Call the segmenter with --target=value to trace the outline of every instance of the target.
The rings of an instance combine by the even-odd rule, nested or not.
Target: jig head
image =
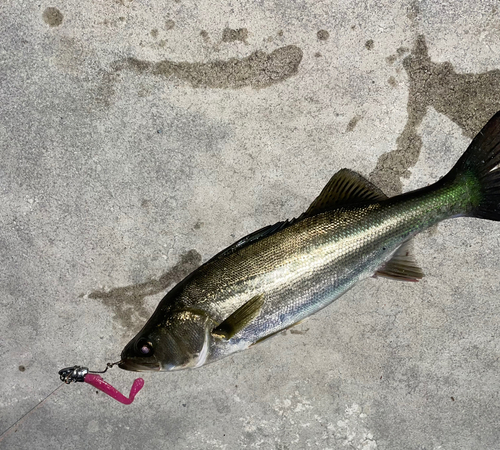
[[[74,366],[72,367],[68,367],[60,370],[59,373],[60,379],[67,384],[74,382],[85,382],[85,376],[89,373],[88,368],[80,366]]]

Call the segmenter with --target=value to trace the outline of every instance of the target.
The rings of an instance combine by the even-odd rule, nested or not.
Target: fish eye
[[[152,343],[143,338],[144,339],[140,339],[137,343],[137,350],[140,355],[145,356],[151,356],[153,353],[153,348]]]

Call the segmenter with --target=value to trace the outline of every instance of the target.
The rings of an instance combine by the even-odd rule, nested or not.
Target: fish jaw
[[[142,363],[135,361],[131,359],[126,359],[119,362],[118,367],[124,370],[140,372],[155,371],[161,371],[162,369],[161,364],[157,362],[153,363]]]

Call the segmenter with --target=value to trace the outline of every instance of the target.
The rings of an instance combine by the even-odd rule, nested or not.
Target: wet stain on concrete
[[[139,322],[141,324],[150,318],[151,312],[145,307],[144,302],[145,297],[160,293],[175,283],[179,282],[199,266],[202,259],[200,254],[195,250],[191,250],[181,256],[179,262],[157,279],[152,280],[143,283],[112,289],[108,291],[94,291],[87,295],[88,298],[101,300],[103,304],[110,308],[114,314],[114,319],[119,322],[121,326],[128,330],[136,327]]]
[[[115,84],[119,78],[119,74],[105,71],[101,71],[101,80],[100,84],[96,87],[93,93],[93,99],[96,105],[105,107],[106,108],[111,107],[112,99],[115,93]]]
[[[225,42],[233,42],[238,41],[242,42],[247,43],[246,41],[248,37],[248,30],[245,28],[235,29],[225,28],[223,31],[222,37],[222,41]]]
[[[392,65],[397,59],[397,56],[395,55],[391,55],[386,58],[387,63]]]
[[[200,33],[200,35],[206,43],[207,42],[210,40],[208,32],[205,30],[201,30]]]
[[[418,4],[417,0],[413,0],[408,7],[407,14],[408,19],[414,24],[415,20],[416,20],[420,13],[420,8]]]
[[[374,41],[372,39],[365,41],[365,48],[369,50],[372,50],[374,47]]]
[[[361,116],[356,115],[350,120],[346,128],[346,132],[352,132],[356,126],[358,122],[361,118]]]
[[[172,30],[175,26],[175,21],[170,19],[165,22],[165,29],[168,30]]]
[[[388,82],[392,87],[396,87],[397,86],[397,82],[394,76],[390,76],[388,80]]]
[[[51,27],[56,27],[62,24],[63,20],[63,15],[57,8],[53,7],[47,7],[44,11],[42,15],[43,21]]]
[[[326,30],[319,30],[317,33],[317,39],[321,41],[325,41],[329,39],[329,32]]]
[[[156,63],[134,58],[127,58],[113,63],[112,67],[115,72],[130,70],[139,73],[168,78],[174,78],[188,82],[195,88],[201,87],[235,89],[247,86],[255,88],[263,88],[281,82],[297,73],[303,54],[302,50],[296,46],[290,45],[277,49],[270,53],[256,51],[247,57],[239,59],[233,58],[226,60],[218,60],[206,63],[173,62],[167,59]]]
[[[408,118],[403,131],[396,141],[397,149],[381,155],[370,179],[389,195],[395,195],[402,192],[401,178],[407,178],[411,175],[409,169],[417,163],[422,145],[422,141],[417,130],[423,119],[429,106],[447,117],[461,127],[465,135],[472,138],[500,107],[500,69],[482,73],[457,73],[450,62],[436,63],[431,61],[424,36],[419,35],[410,54],[402,60],[409,79],[409,91],[407,108]],[[407,52],[407,48],[399,48],[388,63],[393,63]]]

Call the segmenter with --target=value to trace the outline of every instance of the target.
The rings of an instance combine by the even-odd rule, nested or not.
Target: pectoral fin
[[[415,282],[420,280],[424,275],[411,253],[411,243],[405,243],[399,248],[389,261],[388,261],[375,273],[375,277],[378,276],[385,277],[400,281],[411,281]]]
[[[235,311],[221,323],[217,327],[212,330],[212,335],[217,338],[221,338],[226,340],[230,339],[242,330],[258,316],[264,302],[264,294],[260,294],[255,296]]]

